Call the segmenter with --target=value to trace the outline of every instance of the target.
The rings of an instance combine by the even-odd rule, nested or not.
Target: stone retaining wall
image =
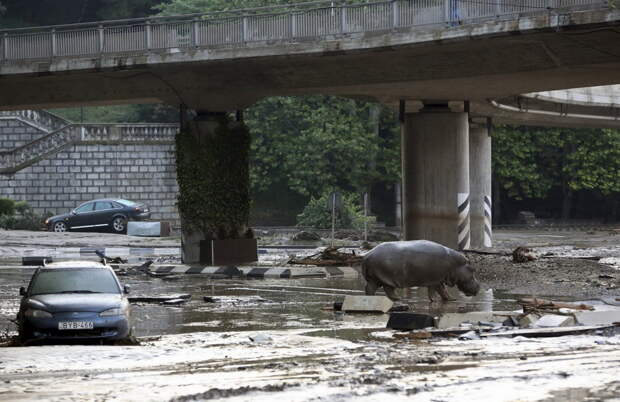
[[[145,203],[151,208],[153,219],[171,221],[174,227],[179,225],[178,213],[175,205],[177,192],[174,146],[171,137],[169,142],[163,142],[160,137],[156,143],[141,144],[137,143],[129,144],[118,141],[105,141],[105,143],[69,144],[66,148],[11,175],[0,175],[0,196],[26,201],[39,213],[64,213],[85,201],[98,198],[122,198]],[[0,151],[9,151],[15,147],[20,146],[46,134],[16,119],[5,119],[0,119]]]

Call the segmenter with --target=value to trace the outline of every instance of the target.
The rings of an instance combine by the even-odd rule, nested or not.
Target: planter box
[[[200,263],[213,266],[232,265],[254,262],[258,260],[257,243],[257,239],[232,239],[228,240],[200,240]]]

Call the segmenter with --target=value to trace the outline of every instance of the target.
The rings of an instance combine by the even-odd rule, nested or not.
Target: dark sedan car
[[[24,342],[31,340],[86,339],[113,340],[124,339],[130,335],[129,314],[129,304],[126,295],[130,289],[126,286],[122,288],[113,270],[108,266],[96,262],[73,261],[49,264],[36,270],[27,289],[22,287],[20,291],[22,298],[17,316],[18,327],[20,339]]]
[[[107,227],[111,228],[115,233],[122,233],[126,231],[128,220],[142,220],[150,218],[150,213],[149,209],[146,205],[127,200],[119,199],[99,199],[86,202],[80,205],[69,213],[54,216],[47,219],[45,223],[49,230],[56,232],[64,232],[69,230],[86,229],[93,229]]]

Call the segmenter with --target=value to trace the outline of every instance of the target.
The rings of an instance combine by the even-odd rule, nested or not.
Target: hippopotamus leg
[[[396,288],[389,286],[384,284],[383,287],[386,294],[388,298],[389,298],[393,301],[401,300],[400,299],[396,292]]]
[[[439,294],[444,302],[449,301],[453,301],[457,299],[452,298],[448,293],[445,284],[442,283],[436,287],[436,289]]]
[[[371,280],[368,280],[366,286],[365,291],[366,295],[375,295],[376,291],[379,286],[377,283]]]
[[[428,297],[431,303],[432,302],[434,301],[433,297],[435,293],[439,294],[443,302],[457,300],[455,299],[450,297],[447,291],[445,284],[441,284],[427,287],[428,293]]]

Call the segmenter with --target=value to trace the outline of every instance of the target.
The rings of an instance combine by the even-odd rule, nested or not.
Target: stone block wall
[[[29,142],[33,141],[47,134],[47,133],[17,118],[0,117],[0,152],[9,151],[22,146]]]
[[[83,202],[98,198],[122,198],[145,203],[151,208],[152,219],[171,221],[174,226],[180,226],[176,205],[177,190],[174,146],[173,142],[125,143],[105,141],[101,143],[80,143],[71,145],[11,175],[0,175],[0,196],[28,202],[37,212],[58,214],[66,212]],[[9,148],[22,145],[46,133],[36,129],[22,130],[24,124],[17,119],[13,120],[1,119],[0,124],[0,143],[5,151]]]

